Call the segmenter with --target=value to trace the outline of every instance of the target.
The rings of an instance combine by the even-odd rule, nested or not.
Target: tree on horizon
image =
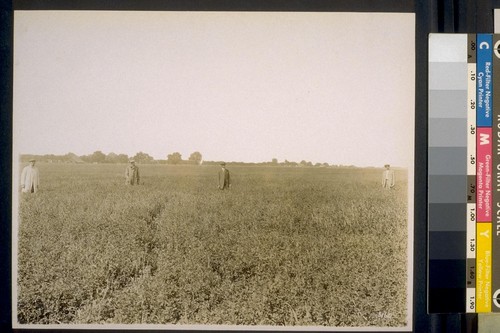
[[[196,164],[200,164],[202,160],[202,154],[200,152],[196,151],[190,155],[190,156],[188,160],[191,161],[195,162]]]
[[[138,163],[150,163],[154,161],[154,158],[148,154],[141,151],[141,152],[136,153],[136,155],[132,158]]]
[[[168,155],[167,158],[167,164],[178,164],[182,161],[182,157],[180,153],[179,152],[175,152],[173,153]]]

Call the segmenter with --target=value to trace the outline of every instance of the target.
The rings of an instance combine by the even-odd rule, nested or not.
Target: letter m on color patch
[[[490,135],[486,133],[479,133],[480,135],[480,143],[478,144],[482,145],[486,145],[490,143]]]

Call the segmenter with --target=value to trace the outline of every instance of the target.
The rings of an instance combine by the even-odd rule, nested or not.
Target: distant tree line
[[[190,154],[188,159],[184,160],[179,152],[174,152],[167,155],[165,159],[156,160],[148,154],[141,151],[132,156],[125,154],[117,154],[113,152],[106,154],[101,151],[96,151],[92,154],[79,156],[73,153],[69,153],[64,155],[57,155],[51,154],[41,155],[25,154],[21,155],[21,162],[26,162],[33,158],[40,162],[55,163],[78,163],[103,164],[107,163],[111,164],[126,163],[131,159],[135,160],[137,164],[158,164],[181,165],[199,165],[203,164],[210,165],[218,165],[221,161],[204,161],[201,153],[197,151]],[[257,162],[253,163],[233,161],[224,161],[232,165],[278,166],[293,167],[348,167],[352,169],[353,165],[339,165],[324,163],[314,163],[303,160],[299,162],[295,162],[286,160],[279,162],[275,157],[269,162]]]

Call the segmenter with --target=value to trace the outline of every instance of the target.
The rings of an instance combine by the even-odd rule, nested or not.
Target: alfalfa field
[[[38,165],[41,176],[41,190],[35,194],[19,194],[19,217],[16,222],[17,240],[16,312],[19,324],[168,324],[305,326],[398,327],[406,325],[408,316],[408,207],[407,170],[396,170],[396,187],[390,191],[381,187],[382,168],[285,167],[281,166],[239,166],[228,164],[232,181],[231,190],[217,190],[217,166],[163,165],[140,165],[141,186],[126,186],[124,179],[125,164],[44,164]]]

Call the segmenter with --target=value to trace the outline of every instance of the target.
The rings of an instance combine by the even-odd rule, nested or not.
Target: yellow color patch
[[[477,230],[476,228],[477,235],[476,272],[476,293],[477,303],[476,312],[491,312],[491,269],[492,233],[492,226],[491,222],[482,222],[477,224]]]

